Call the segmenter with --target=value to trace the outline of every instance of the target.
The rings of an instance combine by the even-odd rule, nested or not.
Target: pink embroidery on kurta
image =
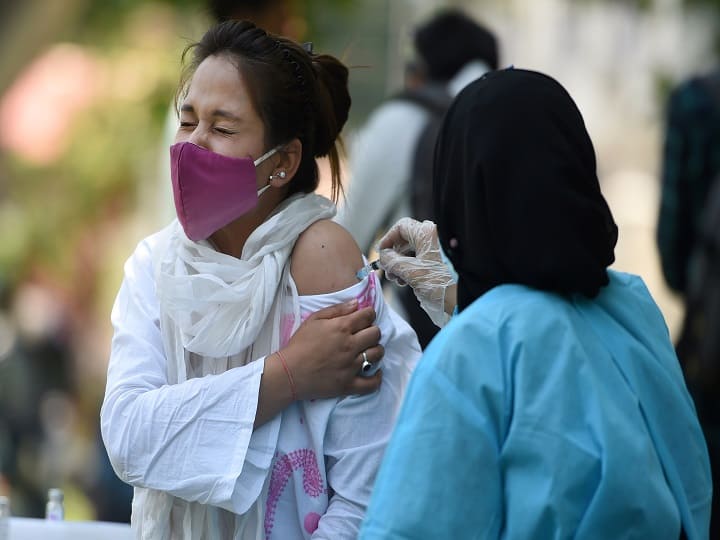
[[[373,276],[369,276],[368,283],[359,296],[357,297],[359,310],[360,309],[370,306],[374,306],[376,297],[376,291],[375,282],[376,278],[373,274]]]
[[[269,540],[274,526],[275,513],[279,499],[294,471],[302,470],[302,475],[304,492],[310,497],[319,497],[324,491],[324,483],[317,462],[315,452],[310,449],[299,449],[288,454],[277,457],[272,471],[269,488],[264,525],[266,537]],[[308,520],[306,516],[304,525],[307,531]]]
[[[311,512],[306,515],[304,522],[304,526],[306,531],[311,534],[318,528],[319,522],[321,516],[315,512]]]

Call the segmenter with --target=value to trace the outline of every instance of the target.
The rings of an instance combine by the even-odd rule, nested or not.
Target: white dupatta
[[[167,384],[179,384],[191,378],[220,373],[264,357],[279,349],[282,315],[292,315],[294,332],[300,320],[298,295],[290,279],[288,260],[298,236],[315,221],[332,217],[335,213],[335,204],[317,194],[298,194],[287,199],[248,237],[240,259],[218,252],[208,245],[189,240],[176,220],[165,229],[153,258],[160,312],[160,327],[167,360]],[[139,538],[157,540],[264,539],[263,525],[266,482],[271,461],[265,454],[261,459],[248,450],[251,441],[275,447],[281,422],[279,416],[256,430],[245,447],[245,455],[231,457],[243,460],[243,490],[253,495],[242,497],[247,507],[243,513],[235,514],[217,507],[183,500],[162,491],[142,488],[135,488],[132,522]]]

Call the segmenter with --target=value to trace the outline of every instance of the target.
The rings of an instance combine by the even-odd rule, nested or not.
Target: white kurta
[[[168,365],[160,329],[158,301],[153,271],[153,254],[158,234],[143,240],[125,266],[125,276],[111,315],[115,329],[105,397],[101,415],[102,433],[112,464],[120,478],[138,488],[158,489],[175,497],[172,510],[171,538],[182,538],[182,505],[192,501],[223,509],[211,514],[220,538],[233,538],[237,534],[223,517],[246,512],[261,497],[263,513],[258,516],[267,538],[283,539],[318,538],[339,539],[356,537],[407,380],[421,352],[412,329],[385,305],[374,274],[350,288],[331,294],[299,297],[302,318],[323,307],[354,298],[375,308],[385,350],[382,389],[368,396],[296,402],[277,418],[252,432],[265,357],[228,370],[191,379],[178,384],[168,384]],[[292,332],[292,319],[281,325],[281,342],[285,342]],[[143,503],[136,488],[133,514]],[[134,520],[133,526],[140,532],[143,524]]]

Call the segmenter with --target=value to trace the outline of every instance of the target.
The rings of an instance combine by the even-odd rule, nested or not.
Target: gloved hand
[[[402,218],[384,235],[379,244],[380,266],[385,270],[387,278],[401,285],[409,284],[423,308],[437,327],[445,326],[450,317],[447,311],[454,309],[456,284],[449,268],[442,259],[436,225],[430,221],[419,222],[410,218]],[[446,310],[446,295],[449,291],[452,305]]]

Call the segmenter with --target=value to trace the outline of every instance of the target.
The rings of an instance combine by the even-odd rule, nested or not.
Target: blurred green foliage
[[[720,0],[683,0],[684,3],[691,6],[705,6],[714,8],[720,11]]]
[[[96,255],[103,256],[102,237],[92,238],[94,233],[100,231],[103,223],[126,214],[136,204],[138,179],[152,176],[152,172],[142,167],[153,167],[169,102],[177,84],[180,52],[185,43],[176,36],[189,34],[193,22],[201,18],[198,1],[180,0],[169,3],[151,3],[140,0],[108,0],[90,3],[70,31],[64,32],[91,57],[97,67],[98,89],[91,101],[74,115],[64,137],[64,148],[59,156],[48,164],[38,164],[12,152],[5,153],[1,169],[3,194],[0,200],[0,225],[4,231],[12,231],[11,240],[0,244],[0,279],[9,288],[39,267],[59,282],[71,284],[78,276],[78,243],[97,243]]]

